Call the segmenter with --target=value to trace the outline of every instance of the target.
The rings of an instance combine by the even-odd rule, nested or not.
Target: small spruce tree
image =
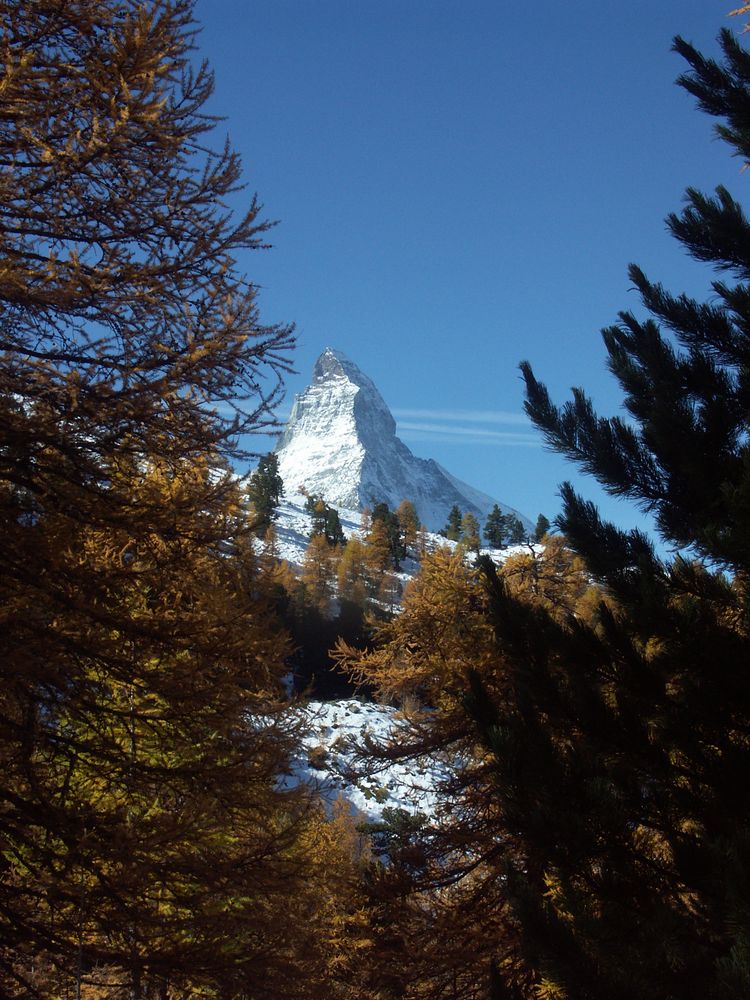
[[[513,514],[508,514],[506,520],[507,529],[506,538],[508,545],[518,545],[527,540],[527,532],[520,518]]]
[[[500,549],[504,547],[506,543],[507,525],[506,518],[496,503],[491,510],[487,518],[484,529],[484,537],[492,547]]]
[[[258,523],[259,530],[267,528],[270,523],[277,518],[279,505],[283,492],[283,481],[278,470],[278,458],[273,452],[261,457],[256,468],[252,474],[248,486],[248,498]]]
[[[537,542],[541,542],[545,535],[550,531],[551,525],[549,520],[544,514],[540,513],[538,516],[535,526],[533,538]]]
[[[461,511],[457,505],[453,505],[449,512],[447,522],[445,527],[443,533],[448,540],[459,541],[461,534],[461,521],[462,515]]]

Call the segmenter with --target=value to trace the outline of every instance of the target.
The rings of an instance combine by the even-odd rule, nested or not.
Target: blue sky
[[[217,86],[211,110],[227,119],[218,128],[242,155],[249,192],[257,191],[267,217],[278,221],[270,251],[249,253],[239,264],[260,287],[263,319],[297,323],[296,375],[288,380],[289,399],[305,387],[317,354],[330,345],[344,352],[373,379],[397,418],[400,435],[416,454],[437,459],[453,474],[529,515],[558,513],[557,484],[568,477],[622,527],[644,522],[634,507],[605,497],[595,482],[543,447],[538,433],[524,421],[518,363],[526,358],[560,403],[574,384],[587,388],[602,416],[617,412],[621,394],[606,368],[600,332],[623,309],[640,310],[625,271],[631,260],[672,290],[706,295],[712,273],[688,259],[666,232],[663,217],[679,207],[688,184],[710,191],[720,182],[739,194],[750,181],[687,94],[673,83],[683,64],[670,50],[672,35],[680,34],[711,55],[720,26],[741,27],[721,2],[564,3],[541,0],[533,5],[467,0],[198,0],[199,48],[215,69]]]

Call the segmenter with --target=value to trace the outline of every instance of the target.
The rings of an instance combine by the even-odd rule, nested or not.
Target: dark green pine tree
[[[260,526],[266,528],[278,515],[278,509],[283,492],[283,481],[278,470],[278,458],[273,452],[261,457],[249,481],[247,495]]]
[[[327,505],[325,513],[325,535],[327,543],[331,546],[337,546],[344,545],[346,541],[338,512],[335,508]]]
[[[668,217],[668,227],[692,256],[723,273],[708,304],[670,293],[633,266],[629,272],[649,316],[642,319],[627,311],[603,334],[611,370],[622,387],[627,417],[600,418],[582,389],[557,408],[526,363],[527,411],[552,446],[597,478],[609,493],[634,501],[652,516],[661,539],[682,554],[663,562],[643,532],[617,530],[566,483],[559,526],[610,598],[591,626],[573,618],[565,625],[509,598],[491,564],[484,565],[498,649],[507,663],[508,688],[502,703],[490,703],[477,677],[467,704],[497,765],[498,843],[506,844],[505,883],[519,926],[524,957],[540,995],[583,1000],[743,1000],[750,996],[750,428],[750,226],[741,207],[724,188],[710,197],[690,189],[682,213]],[[744,158],[750,157],[750,57],[729,31],[723,31],[721,63],[707,60],[680,38],[674,44],[691,69],[680,81],[706,111],[720,118],[719,134]]]
[[[487,518],[484,529],[484,538],[495,548],[502,548],[506,545],[507,521],[505,516],[496,503],[491,510]]]
[[[442,533],[450,540],[458,541],[461,536],[461,525],[462,515],[461,511],[457,505],[453,505],[449,512],[446,525]]]
[[[311,529],[310,536],[323,535],[330,546],[344,545],[346,540],[337,510],[326,503],[319,494],[314,494],[307,497],[304,509],[311,514]]]
[[[507,544],[512,545],[517,545],[521,544],[527,540],[527,533],[522,521],[515,514],[508,514],[506,517],[506,534]]]
[[[551,526],[549,519],[544,514],[540,513],[538,516],[535,526],[533,538],[537,542],[541,542],[545,535],[549,533]]]

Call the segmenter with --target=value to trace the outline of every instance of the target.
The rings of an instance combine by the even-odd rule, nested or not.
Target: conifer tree
[[[374,505],[371,516],[373,524],[381,522],[384,526],[392,561],[392,565],[396,570],[400,569],[400,562],[406,555],[406,548],[399,519],[395,513],[391,511],[386,503],[381,502]]]
[[[527,534],[522,521],[515,515],[511,513],[506,516],[506,541],[508,545],[518,545],[527,540]]]
[[[508,897],[520,925],[523,955],[536,982],[536,994],[595,1000],[737,998],[750,994],[748,807],[750,692],[747,680],[750,547],[750,458],[748,439],[750,226],[740,204],[721,186],[712,197],[690,188],[683,211],[668,217],[668,227],[689,253],[728,276],[714,282],[710,303],[670,293],[632,265],[630,275],[649,318],[626,312],[603,333],[610,368],[623,389],[627,418],[600,418],[581,389],[558,408],[526,364],[527,411],[552,445],[595,476],[611,494],[632,499],[652,515],[658,534],[682,554],[663,562],[643,532],[617,530],[565,484],[560,528],[609,596],[609,606],[600,603],[596,628],[584,628],[579,619],[539,621],[533,633],[521,631],[514,603],[491,567],[485,566],[494,632],[509,661],[509,687],[502,702],[479,684],[470,705],[485,744],[496,760],[498,809],[503,828],[515,838],[515,855],[507,858]],[[745,159],[750,151],[750,61],[735,37],[726,30],[720,35],[723,62],[710,61],[678,37],[674,46],[691,68],[679,81],[706,111],[722,119],[717,131]]]
[[[121,460],[110,472],[113,488],[121,477],[136,502],[141,491],[172,512],[172,532],[146,535],[90,527],[73,537],[67,524],[66,542],[88,574],[108,575],[108,591],[99,593],[98,621],[75,605],[57,619],[61,665],[75,667],[76,689],[57,699],[54,712],[37,716],[25,756],[7,756],[8,780],[24,827],[5,826],[5,848],[13,861],[8,882],[17,906],[11,918],[4,906],[4,945],[10,949],[18,988],[45,957],[84,985],[97,977],[102,966],[117,970],[137,997],[157,983],[209,986],[242,975],[241,967],[261,961],[264,977],[282,975],[269,942],[280,941],[274,928],[285,893],[299,866],[289,858],[306,805],[275,787],[295,744],[293,731],[279,722],[278,680],[288,648],[273,615],[270,589],[256,573],[254,557],[239,535],[232,558],[217,546],[227,531],[228,508],[213,509],[211,497],[218,484],[210,463],[196,464],[175,475],[174,469]],[[240,525],[241,497],[235,485],[233,516]],[[112,574],[113,551],[119,554],[119,579]],[[60,990],[66,980],[61,972],[51,985]],[[192,512],[197,502],[203,510],[199,525]],[[13,994],[13,980],[6,978],[3,992]],[[252,959],[251,941],[264,942]]]
[[[401,542],[404,550],[412,548],[416,545],[417,537],[420,527],[419,519],[414,505],[411,501],[404,499],[400,503],[395,512],[396,517],[399,525]]]
[[[304,589],[306,601],[324,617],[330,615],[335,589],[336,571],[334,551],[323,533],[312,535],[304,556],[301,574],[301,579]]]
[[[392,546],[387,526],[382,519],[373,519],[370,530],[365,540],[366,550],[366,559],[373,579],[378,580],[393,565]]]
[[[353,536],[347,543],[338,562],[337,571],[338,592],[341,599],[350,601],[359,607],[364,608],[368,589],[367,557],[365,546],[359,538]]]
[[[305,509],[310,515],[311,524],[310,533],[310,538],[319,535],[325,535],[326,523],[326,510],[327,506],[322,497],[318,493],[307,496],[305,504]]]
[[[279,505],[283,492],[283,481],[278,470],[278,458],[273,452],[259,458],[258,464],[251,477],[248,486],[248,497],[259,527],[265,529],[277,518]]]
[[[238,251],[263,247],[267,229],[255,201],[236,219],[224,207],[240,182],[240,161],[228,145],[211,150],[213,119],[204,112],[214,84],[209,70],[191,59],[195,32],[191,1],[73,0],[69,3],[0,0],[3,59],[0,160],[0,222],[3,263],[0,275],[0,515],[4,539],[0,559],[0,785],[3,876],[0,891],[0,978],[4,996],[71,996],[99,974],[135,999],[158,992],[233,994],[264,988],[289,994],[298,957],[291,935],[270,932],[303,865],[295,842],[304,812],[300,798],[277,787],[295,739],[275,697],[287,647],[244,539],[249,528],[228,462],[244,455],[235,443],[243,432],[272,427],[291,330],[260,323],[255,289],[236,267]]]
[[[459,541],[461,530],[461,519],[462,515],[458,505],[453,505],[449,512],[447,521],[443,533],[448,540]]]
[[[557,620],[564,622],[573,617],[585,620],[591,620],[594,606],[603,599],[601,591],[593,586],[583,560],[572,551],[562,535],[550,536],[543,549],[534,548],[509,555],[502,567],[502,583],[508,594],[532,600]]]
[[[326,540],[330,546],[341,546],[345,545],[346,541],[338,512],[335,508],[328,506],[326,510],[325,531]]]
[[[545,515],[540,513],[538,516],[535,526],[533,537],[535,542],[540,542],[550,530],[551,526],[549,519]]]
[[[314,494],[307,497],[305,508],[311,515],[311,538],[318,535],[323,536],[329,546],[339,546],[345,544],[345,538],[337,510],[329,505],[319,494]]]
[[[487,518],[484,529],[484,536],[491,546],[499,549],[504,547],[506,543],[507,524],[505,516],[496,503],[491,510]]]

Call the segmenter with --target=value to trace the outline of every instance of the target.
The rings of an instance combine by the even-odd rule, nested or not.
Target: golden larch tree
[[[0,316],[0,616],[0,858],[0,978],[5,996],[120,995],[290,995],[314,947],[304,932],[305,911],[286,904],[305,881],[302,836],[308,808],[306,795],[279,785],[297,738],[278,698],[288,645],[274,618],[273,586],[249,547],[242,495],[228,464],[241,457],[242,432],[270,428],[292,338],[290,329],[261,324],[255,289],[237,267],[238,252],[263,247],[267,230],[254,199],[238,218],[224,206],[240,185],[240,160],[227,144],[212,148],[213,119],[204,112],[214,84],[209,69],[193,60],[194,25],[192,0],[0,0]]]

